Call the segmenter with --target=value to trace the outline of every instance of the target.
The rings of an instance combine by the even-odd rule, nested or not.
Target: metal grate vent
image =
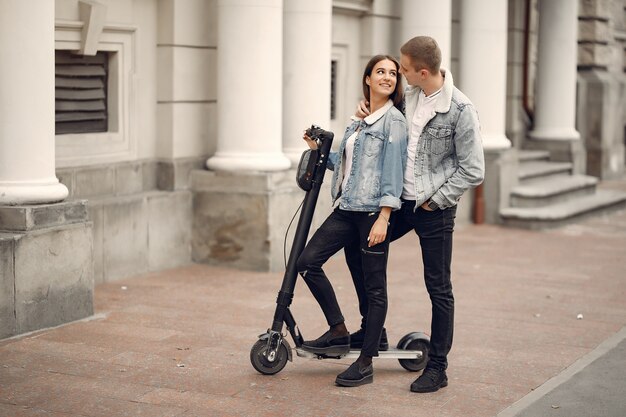
[[[55,58],[55,134],[105,132],[108,128],[107,105],[107,85],[108,53],[99,51],[95,56],[82,56],[73,54],[69,51],[56,50]]]

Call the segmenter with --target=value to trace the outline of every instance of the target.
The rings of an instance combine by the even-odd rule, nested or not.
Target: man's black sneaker
[[[350,349],[350,335],[340,336],[332,336],[330,330],[329,330],[317,339],[310,341],[304,341],[302,347],[305,350],[316,354],[335,355],[342,355],[348,353]]]
[[[362,328],[350,335],[350,347],[353,349],[362,349],[364,339],[365,335],[365,329]],[[383,328],[380,341],[378,351],[386,351],[389,349],[389,345],[386,330],[387,329]]]
[[[349,387],[354,387],[366,384],[373,383],[373,365],[371,364],[367,366],[362,367],[358,361],[355,361],[348,369],[337,376],[335,383],[340,386]]]
[[[438,370],[434,368],[429,368],[427,367],[424,371],[411,385],[410,390],[413,392],[421,393],[434,392],[448,385],[448,381],[446,373],[444,370]]]

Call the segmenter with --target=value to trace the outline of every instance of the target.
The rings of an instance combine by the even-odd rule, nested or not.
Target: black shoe
[[[438,370],[434,368],[429,368],[427,367],[424,371],[411,385],[410,390],[413,392],[421,393],[434,392],[448,385],[448,381],[446,373],[444,370]]]
[[[342,336],[337,336],[333,337],[330,330],[329,330],[317,339],[310,341],[304,341],[302,347],[303,349],[316,354],[335,355],[342,355],[348,353],[350,349],[350,335]]]
[[[373,381],[373,365],[371,364],[362,368],[358,361],[355,361],[348,369],[337,376],[335,383],[340,386],[349,387],[354,387],[374,382]]]
[[[362,349],[364,339],[365,335],[365,329],[361,328],[357,332],[350,334],[350,347],[353,349]],[[378,351],[386,351],[389,349],[389,345],[386,330],[387,329],[383,328],[379,344]]]

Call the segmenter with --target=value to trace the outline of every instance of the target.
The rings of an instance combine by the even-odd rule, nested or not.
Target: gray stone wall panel
[[[126,195],[140,193],[143,191],[143,182],[144,180],[142,166],[141,162],[134,162],[130,163],[120,164],[115,167],[115,195]]]
[[[15,296],[14,288],[15,284],[14,253],[14,241],[19,237],[9,234],[0,234],[0,339],[10,336],[16,333],[15,302],[14,296]]]
[[[98,166],[100,167],[76,169],[74,183],[75,187],[74,192],[75,197],[92,197],[112,195],[115,193],[115,188],[116,184],[115,179],[115,166]]]
[[[101,201],[91,201],[89,207],[89,215],[92,222],[93,242],[94,283],[96,285],[105,282],[104,265],[104,209]]]
[[[152,195],[147,198],[148,214],[148,243],[149,251],[148,258],[149,270],[157,270],[177,267],[191,262],[191,234],[192,200],[191,192],[185,191],[170,193],[161,193],[157,195]]]
[[[103,205],[103,281],[110,281],[147,272],[148,268],[148,253],[147,244],[148,240],[147,213],[146,204],[144,195],[130,197],[118,198],[109,203]]]

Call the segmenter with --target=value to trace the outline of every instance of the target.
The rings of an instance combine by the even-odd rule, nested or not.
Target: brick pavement
[[[37,416],[151,416],[447,416],[478,417],[493,416],[575,362],[626,325],[626,210],[556,230],[539,232],[509,229],[488,225],[458,227],[455,236],[453,272],[457,310],[454,346],[450,356],[449,387],[432,394],[411,394],[408,387],[418,374],[407,372],[394,360],[375,360],[375,384],[349,389],[334,386],[334,378],[350,361],[319,361],[297,357],[275,376],[261,376],[251,367],[248,354],[258,335],[270,325],[282,274],[248,272],[198,265],[155,273],[97,286],[95,294],[96,315],[90,319],[0,342],[0,417]],[[430,305],[422,281],[416,238],[408,235],[392,246],[389,271],[390,307],[386,326],[392,343],[409,331],[428,330]],[[357,301],[342,256],[330,260],[327,270],[334,283],[350,329],[359,325]],[[292,310],[305,337],[316,337],[325,330],[321,312],[306,287],[299,282]]]

